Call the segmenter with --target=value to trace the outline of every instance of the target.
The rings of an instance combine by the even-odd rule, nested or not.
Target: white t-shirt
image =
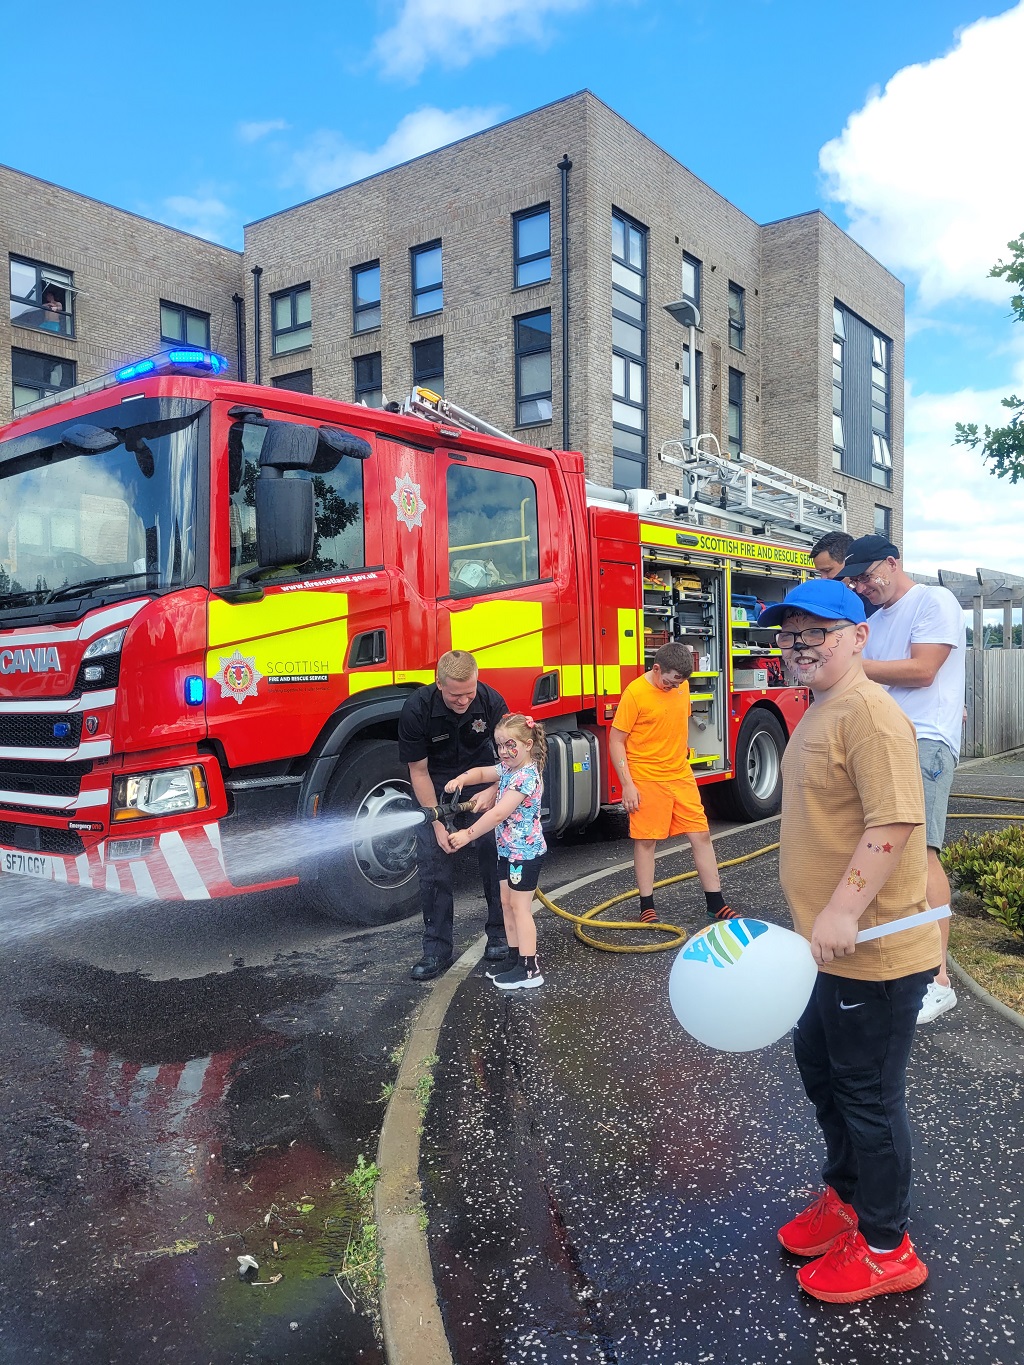
[[[893,605],[878,610],[871,616],[864,658],[882,661],[910,659],[912,644],[946,644],[952,647],[931,685],[923,688],[887,684],[887,689],[913,723],[919,739],[942,740],[956,756],[960,753],[965,686],[966,627],[962,610],[952,593],[943,587],[916,584]]]

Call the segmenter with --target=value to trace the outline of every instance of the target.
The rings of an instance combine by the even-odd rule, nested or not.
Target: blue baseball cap
[[[854,623],[863,623],[866,619],[864,606],[860,596],[840,581],[829,579],[810,579],[791,589],[782,602],[770,605],[760,615],[758,624],[762,626],[780,625],[786,610],[798,610],[827,620],[848,620]]]

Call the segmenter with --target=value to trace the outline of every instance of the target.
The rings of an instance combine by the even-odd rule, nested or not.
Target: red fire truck
[[[511,706],[543,719],[551,735],[546,818],[553,835],[593,820],[622,794],[608,759],[607,734],[620,693],[662,641],[681,638],[695,650],[691,760],[702,782],[715,783],[736,815],[752,819],[778,809],[781,752],[809,697],[785,685],[772,633],[756,627],[757,612],[808,571],[807,539],[843,519],[835,494],[753,461],[679,455],[680,495],[627,494],[588,485],[581,454],[538,449],[499,434],[426,394],[396,413],[228,381],[219,356],[186,350],[147,360],[39,404],[0,432],[0,873],[164,899],[214,898],[301,880],[324,911],[365,923],[399,915],[415,907],[415,872],[409,835],[332,844],[299,868],[287,864],[290,823],[332,814],[379,816],[408,803],[407,773],[397,761],[396,720],[408,693],[433,679],[436,658],[450,648],[468,649]],[[256,826],[283,849],[277,881],[247,874],[238,836]],[[778,539],[711,528],[717,525],[780,526]]]

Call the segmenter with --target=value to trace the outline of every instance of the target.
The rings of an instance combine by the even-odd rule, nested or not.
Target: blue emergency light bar
[[[129,382],[148,374],[178,370],[198,371],[213,374],[223,374],[228,368],[228,362],[226,358],[214,352],[198,348],[179,349],[171,350],[159,356],[138,361],[115,372],[115,379],[119,382]]]

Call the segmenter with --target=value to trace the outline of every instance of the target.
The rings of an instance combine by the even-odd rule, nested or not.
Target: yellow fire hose
[[[597,918],[608,909],[639,896],[639,890],[634,888],[596,905],[581,915],[574,914],[557,905],[538,889],[535,896],[546,909],[573,924],[575,937],[590,946],[602,951],[621,953],[654,953],[678,947],[688,938],[688,932],[678,926],[662,922],[646,923],[638,921],[605,921]],[[650,931],[669,936],[665,941],[648,944],[615,945],[593,937],[586,929],[597,927],[604,931]],[[991,814],[984,812],[948,814],[947,819],[1024,820],[1024,814]],[[736,866],[777,850],[780,843],[775,842],[747,854],[718,864],[720,869]],[[953,793],[951,799],[967,799],[1024,804],[1024,797],[1011,797],[972,793]],[[654,882],[654,890],[695,878],[698,873],[693,870]]]

